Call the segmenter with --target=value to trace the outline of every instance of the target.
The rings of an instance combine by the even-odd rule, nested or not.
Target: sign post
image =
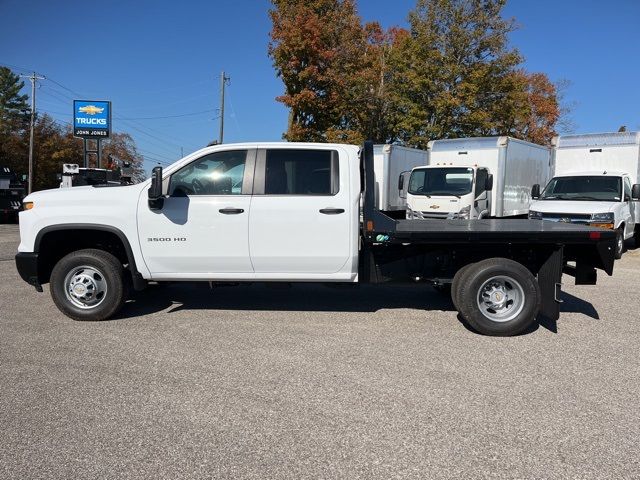
[[[97,167],[100,168],[101,146],[101,139],[105,138],[109,138],[111,130],[111,101],[106,101],[74,100],[73,105],[74,114],[73,119],[73,124],[74,136],[83,138],[84,150],[84,167],[88,167],[89,154],[96,154],[97,158]],[[92,140],[96,140],[96,145],[95,149],[89,149],[89,142]]]

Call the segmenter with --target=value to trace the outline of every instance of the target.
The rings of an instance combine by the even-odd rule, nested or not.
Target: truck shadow
[[[339,312],[373,312],[383,309],[401,308],[431,310],[453,310],[453,306],[449,297],[439,293],[426,286],[328,286],[321,284],[299,284],[291,286],[257,284],[209,288],[207,284],[189,283],[177,284],[162,286],[153,286],[144,291],[135,293],[117,318],[127,318],[164,311],[171,313],[188,310],[288,311]]]
[[[385,309],[411,309],[427,311],[455,311],[454,307],[449,296],[438,292],[425,285],[405,286],[357,286],[329,286],[318,284],[298,284],[293,286],[256,284],[240,285],[236,287],[215,287],[211,290],[206,283],[176,283],[167,285],[153,286],[142,292],[136,292],[114,320],[132,318],[161,312],[172,313],[191,310],[282,311],[343,312],[367,313]],[[563,291],[561,312],[579,313],[596,320],[600,318],[598,312],[591,303]],[[541,326],[557,334],[557,323],[541,317],[538,324],[524,334],[531,333]],[[458,319],[465,324],[459,314]]]

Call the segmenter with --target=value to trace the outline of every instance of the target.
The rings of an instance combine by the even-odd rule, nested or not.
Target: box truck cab
[[[441,165],[443,166],[428,166],[413,169],[409,181],[407,192],[407,219],[423,218],[470,219],[483,218],[489,216],[490,208],[490,193],[493,187],[493,176],[486,167]]]
[[[469,219],[526,217],[531,200],[531,179],[538,179],[545,183],[550,178],[551,164],[550,148],[508,137],[492,137],[438,140],[428,143],[428,167],[414,168],[409,179],[407,191],[407,219],[435,218],[440,219]],[[399,187],[404,187],[401,177]]]
[[[539,198],[531,205],[530,218],[535,219],[594,225],[609,229],[615,230],[617,235],[616,256],[620,258],[624,250],[625,240],[640,236],[640,188],[637,184],[640,165],[640,132],[619,132],[613,133],[562,136],[554,138],[555,175],[541,194],[539,185],[534,185],[532,196]]]

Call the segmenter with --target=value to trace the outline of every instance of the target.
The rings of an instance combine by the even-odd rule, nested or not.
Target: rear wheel
[[[477,331],[486,335],[503,336],[515,335],[521,333],[530,327],[535,321],[540,308],[541,296],[538,284],[534,276],[526,267],[512,260],[501,258],[492,258],[474,264],[467,270],[459,287],[457,297],[458,309],[466,321]]]
[[[459,269],[454,276],[452,283],[451,292],[451,296],[452,302],[455,308],[459,311],[458,303],[459,303],[458,297],[459,293],[460,286],[465,282],[465,275],[474,264],[470,263]]]
[[[106,251],[91,249],[86,249],[71,253],[64,257],[55,265],[51,274],[50,283],[51,294],[55,304],[61,312],[72,319],[92,321],[103,320],[110,318],[122,307],[127,295],[127,288],[124,277],[123,265],[116,257]]]

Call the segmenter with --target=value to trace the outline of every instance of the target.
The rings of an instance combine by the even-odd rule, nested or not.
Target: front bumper
[[[23,280],[33,286],[39,291],[43,291],[38,276],[38,253],[19,252],[15,257],[16,267],[18,272]]]

